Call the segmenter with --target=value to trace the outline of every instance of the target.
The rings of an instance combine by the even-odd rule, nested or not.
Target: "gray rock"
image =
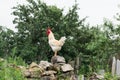
[[[43,71],[39,68],[35,67],[34,68],[30,68],[29,70],[30,74],[30,77],[35,78],[40,78],[42,76],[40,76],[42,72]]]
[[[51,60],[51,61],[53,64],[57,63],[61,64],[65,64],[65,62],[66,62],[64,57],[60,56],[53,56]]]
[[[38,64],[37,64],[34,62],[31,63],[29,68],[38,67],[39,67]]]
[[[25,70],[23,73],[24,76],[26,77],[30,77],[30,75],[31,75],[29,70]]]
[[[70,64],[63,64],[65,65],[61,66],[62,71],[65,72],[74,70]]]
[[[53,64],[48,62],[49,61],[40,61],[39,67],[40,66],[46,70],[48,68],[52,68],[53,66]]]
[[[116,65],[116,59],[117,58],[113,57],[112,66],[112,75],[114,76],[115,75]]]
[[[51,80],[50,77],[51,76],[45,76],[41,77],[41,80]]]
[[[24,70],[24,74],[27,76],[31,75],[30,76],[30,77],[35,78],[40,78],[41,73],[44,72],[44,69],[40,66],[34,62],[33,61],[25,72]],[[29,73],[30,71],[30,75]]]
[[[89,80],[104,80],[104,75],[101,75],[94,72],[89,78]]]
[[[116,71],[116,75],[119,76],[120,76],[120,60],[118,59],[117,58],[117,62]]]
[[[41,79],[39,80],[57,80],[57,78],[53,75],[49,75],[51,76],[45,76],[41,77]]]
[[[61,69],[61,65],[57,64],[55,64],[54,63],[53,68],[55,71],[60,71]]]
[[[58,73],[56,71],[50,70],[51,71],[46,71],[41,74],[43,76],[48,76]]]

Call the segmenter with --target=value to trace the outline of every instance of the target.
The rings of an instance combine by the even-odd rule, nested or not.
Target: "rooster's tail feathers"
[[[62,43],[62,46],[65,42],[66,39],[68,39],[64,36],[65,37],[61,37],[59,41]]]

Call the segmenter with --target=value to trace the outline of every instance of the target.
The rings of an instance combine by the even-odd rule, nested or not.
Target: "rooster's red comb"
[[[47,34],[48,35],[49,35],[51,31],[50,27],[48,27],[46,32]]]

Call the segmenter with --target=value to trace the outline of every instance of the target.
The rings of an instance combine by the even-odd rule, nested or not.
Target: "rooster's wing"
[[[59,46],[59,47],[63,45],[59,42],[61,41],[56,40],[52,40],[49,42],[50,46],[55,46],[53,47],[58,46]]]

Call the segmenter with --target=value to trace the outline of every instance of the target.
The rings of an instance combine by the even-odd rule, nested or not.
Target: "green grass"
[[[12,58],[10,57],[6,60],[0,61],[0,80],[28,80],[25,78],[24,77],[21,71],[20,70],[13,67],[9,66],[11,64],[18,65],[23,64],[21,65],[25,65],[25,63],[26,62],[22,61],[23,60],[18,57]]]

